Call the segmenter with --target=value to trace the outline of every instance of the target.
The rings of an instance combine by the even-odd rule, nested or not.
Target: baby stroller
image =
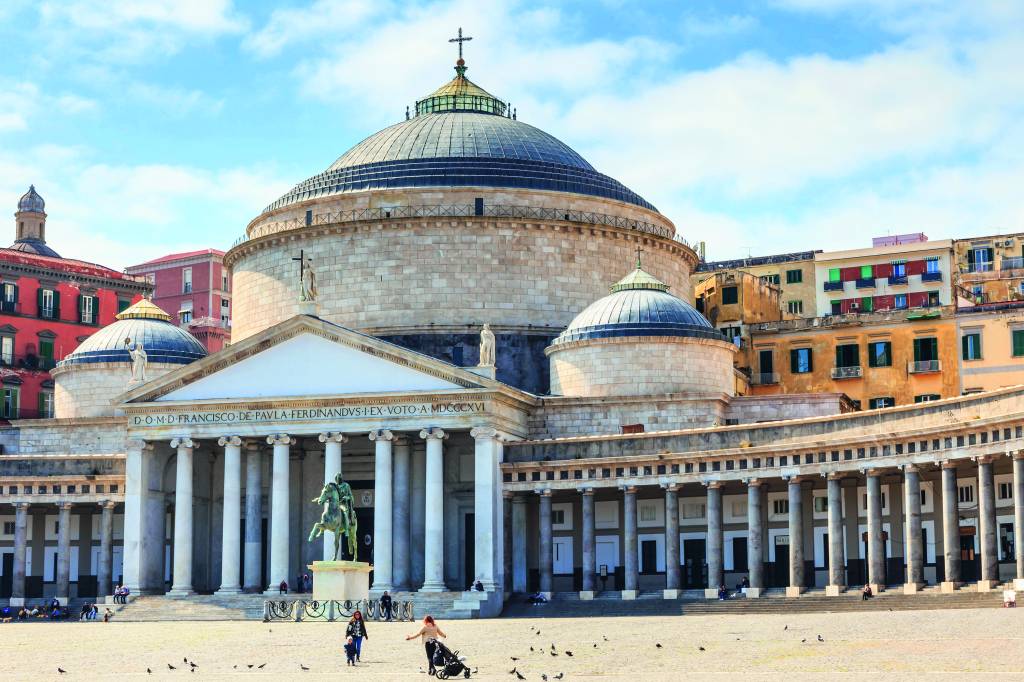
[[[452,652],[443,643],[437,641],[433,656],[433,664],[436,670],[435,676],[440,679],[446,679],[457,677],[461,674],[466,678],[470,678],[470,669],[465,663],[465,657],[459,657],[459,651]]]

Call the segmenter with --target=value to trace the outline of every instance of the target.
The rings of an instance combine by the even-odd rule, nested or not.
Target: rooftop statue
[[[479,366],[484,367],[493,367],[496,361],[495,354],[495,335],[491,330],[488,323],[484,323],[480,336]]]
[[[339,561],[341,535],[346,535],[348,548],[352,561],[357,560],[357,521],[354,505],[354,498],[350,485],[342,480],[340,472],[333,481],[326,482],[319,497],[312,500],[316,504],[324,504],[324,510],[320,521],[315,523],[307,541],[312,542],[326,531],[334,533],[334,561]]]
[[[145,383],[146,379],[145,371],[148,358],[142,343],[136,343],[133,347],[128,350],[132,361],[131,376],[131,382]],[[126,338],[125,343],[126,347],[130,343],[130,339]]]

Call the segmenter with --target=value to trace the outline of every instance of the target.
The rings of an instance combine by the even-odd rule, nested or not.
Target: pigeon
[[[235,665],[233,665],[233,669],[237,669],[237,664]]]
[[[198,667],[198,665],[193,662],[195,661],[189,663],[189,665],[194,669]]]
[[[535,628],[536,627],[531,625],[530,628],[530,630],[534,630]]]
[[[553,642],[551,645],[551,649],[554,650],[555,648],[555,646]]]
[[[517,657],[513,656],[509,658],[513,661],[517,661],[520,659]]]
[[[67,672],[58,666],[57,670],[59,674],[64,674]]]
[[[551,651],[550,654],[553,658],[554,657],[558,656],[558,653],[554,651]]]
[[[805,643],[806,642],[806,638],[805,638],[801,640],[801,643]]]
[[[787,630],[788,630],[788,623],[786,626],[785,624],[784,631]]]
[[[598,648],[598,647],[597,643],[594,643],[593,646],[593,648]]]
[[[530,650],[532,652],[534,652],[534,649],[531,645]]]
[[[603,636],[604,641],[608,642],[608,638],[605,636]]]
[[[251,669],[255,666],[252,664],[247,664],[247,668],[250,669]]]
[[[546,674],[542,674],[541,676],[543,681],[546,682],[547,682],[548,678]]]
[[[509,671],[509,674],[513,674],[517,673],[517,669],[514,667],[513,669]]]
[[[660,643],[656,643],[656,648],[663,648],[661,644]]]
[[[147,672],[148,674],[152,674],[152,670],[149,668],[147,668]]]
[[[309,671],[310,669],[311,668],[307,667],[300,663],[300,669],[304,671]]]
[[[560,680],[564,677],[564,673],[562,672],[554,676],[555,681],[556,680]]]
[[[517,671],[516,672],[516,676],[518,680],[524,680],[526,679],[522,674]]]
[[[707,650],[702,646],[699,646],[699,650],[703,652]]]
[[[171,670],[176,670],[176,668],[172,665],[168,663],[168,669]]]
[[[265,667],[266,663],[262,664],[260,664],[260,665],[256,667],[259,669],[263,669]]]
[[[566,650],[565,653],[567,656],[572,657],[574,652]]]
[[[819,633],[817,636],[817,640],[820,642],[824,642],[825,641]]]

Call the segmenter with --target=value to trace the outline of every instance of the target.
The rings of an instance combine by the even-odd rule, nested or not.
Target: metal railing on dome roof
[[[673,240],[691,248],[688,242],[672,230],[664,226],[614,215],[578,210],[514,205],[486,205],[480,208],[472,204],[401,206],[355,209],[313,215],[309,218],[299,218],[263,224],[236,240],[232,245],[232,249],[250,240],[295,229],[313,226],[324,226],[350,222],[390,220],[431,217],[490,217],[553,220],[623,228]]]

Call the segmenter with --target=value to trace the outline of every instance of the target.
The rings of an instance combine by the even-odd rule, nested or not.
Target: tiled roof
[[[140,281],[135,277],[124,273],[98,264],[74,259],[46,256],[9,248],[0,248],[0,262],[13,263],[101,278],[119,280]]]
[[[170,254],[135,265],[129,266],[128,270],[135,270],[148,266],[166,263],[195,257],[203,255],[209,255],[223,257],[224,252],[216,249],[209,248],[200,250]]]

